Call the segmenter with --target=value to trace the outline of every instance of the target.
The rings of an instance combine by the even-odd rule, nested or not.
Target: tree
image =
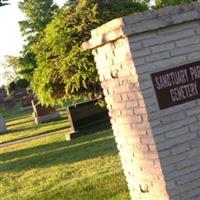
[[[17,89],[18,88],[26,88],[31,84],[25,79],[18,79],[16,82]]]
[[[36,69],[38,65],[37,66],[36,56],[33,50],[32,51],[32,46],[28,47],[30,48],[25,48],[28,50],[24,50],[22,53],[22,54],[19,58],[18,63],[19,61],[20,70],[19,72],[21,76],[28,80],[30,82],[32,81],[33,77],[34,70]]]
[[[180,4],[189,3],[197,1],[198,0],[156,0],[156,7],[159,8],[167,6],[172,6]]]
[[[8,5],[8,0],[0,0],[0,7],[6,5]]]
[[[15,81],[13,81],[9,83],[8,88],[8,93],[10,94],[17,89],[17,85],[16,85]]]
[[[10,56],[6,56],[6,59],[4,63],[2,63],[2,65],[4,69],[1,73],[2,78],[4,79],[5,85],[7,85],[11,82],[16,80],[18,76],[18,72],[19,68],[17,66],[16,68],[18,61],[18,57]]]
[[[6,55],[8,56],[5,57],[5,61],[4,66],[7,67],[13,67],[16,72],[20,70],[19,57],[15,56]]]
[[[82,43],[90,38],[90,31],[102,24],[114,18],[136,12],[147,10],[148,8],[147,4],[141,1],[121,0],[104,1],[96,0],[81,0],[76,3],[62,8],[47,27],[43,38],[35,45],[35,49],[38,66],[34,73],[33,86],[36,93],[39,97],[41,102],[48,105],[49,104],[53,105],[61,103],[65,100],[75,100],[80,97],[85,96],[90,97],[98,94],[102,92],[93,57],[90,51],[84,51],[82,48]]]
[[[26,44],[23,49],[22,54],[23,55],[19,58],[19,62],[21,69],[20,74],[25,78],[30,81],[32,80],[34,70],[37,68],[37,62],[35,58],[35,53],[33,50],[32,46],[39,41],[43,34],[43,30],[46,28],[47,24],[51,22],[52,19],[55,11],[57,10],[58,6],[53,3],[53,0],[23,0],[19,2],[19,7],[21,11],[25,14],[26,18],[25,20],[19,22],[21,32],[25,39],[26,43]]]
[[[22,35],[26,37],[27,41],[30,43],[34,43],[37,39],[43,32],[43,31],[49,22],[50,23],[52,19],[54,11],[58,8],[53,2],[53,0],[23,0],[19,2],[19,7],[21,11],[25,14],[26,18],[25,20],[19,22]]]

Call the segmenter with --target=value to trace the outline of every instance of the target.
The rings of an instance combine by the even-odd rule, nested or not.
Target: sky
[[[0,85],[4,84],[5,82],[2,76],[2,72],[4,69],[2,65],[3,62],[6,55],[18,56],[20,51],[22,50],[23,43],[23,39],[20,33],[19,28],[18,21],[22,20],[24,19],[24,15],[20,11],[18,8],[17,4],[19,0],[12,0],[8,1],[12,4],[6,6],[0,7]],[[54,0],[54,2],[61,6],[62,5],[67,1],[65,0]]]

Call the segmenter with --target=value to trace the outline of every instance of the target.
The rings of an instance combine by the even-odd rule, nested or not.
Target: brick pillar
[[[200,116],[199,101],[200,93],[199,89],[195,88],[191,89],[193,85],[189,84],[190,78],[195,86],[193,75],[182,74],[182,85],[179,87],[178,83],[174,83],[174,87],[167,85],[162,85],[157,79],[153,80],[154,76],[161,77],[160,73],[169,76],[168,70],[172,71],[172,75],[176,75],[182,72],[192,73],[190,67],[200,66],[200,62],[194,63],[200,59],[200,3],[194,3],[183,6],[169,7],[155,11],[141,13],[113,20],[92,31],[92,38],[82,46],[87,49],[92,49],[105,96],[106,101],[117,145],[131,196],[133,200],[196,200],[200,199],[200,192],[199,188],[200,184],[200,147]],[[157,80],[157,85],[166,89],[165,93],[157,93],[154,81]],[[200,80],[200,70],[198,78],[196,75],[196,80]],[[180,96],[180,88],[182,91],[182,100]],[[161,105],[163,102],[168,105]]]

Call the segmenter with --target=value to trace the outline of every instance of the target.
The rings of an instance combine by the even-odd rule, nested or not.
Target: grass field
[[[4,112],[1,107],[0,112],[1,113],[2,113],[5,118],[6,122],[7,130],[6,134],[4,134],[0,135],[0,143],[10,142],[11,141],[37,135],[39,135],[47,133],[52,133],[60,131],[67,132],[69,127],[69,125],[67,119],[67,113],[65,108],[59,109],[58,110],[61,115],[61,117],[57,120],[52,122],[36,125],[32,116],[32,110],[24,111],[25,112],[20,111],[20,104],[17,104],[16,108],[13,110],[9,112]]]
[[[110,130],[83,137],[70,141],[65,141],[63,133],[61,129],[57,134],[11,146],[0,148],[0,199],[3,200],[85,200],[130,200],[125,180],[113,136],[112,131]],[[8,135],[16,134],[14,127],[18,129],[22,124],[24,129],[26,129],[25,123],[21,123],[21,120],[28,120],[29,113],[28,112],[23,115],[13,117],[8,115],[7,114],[6,118],[13,129],[13,133],[8,133],[7,137],[12,137]],[[37,128],[27,123],[27,135],[34,130],[38,131],[43,127]],[[59,124],[58,120],[54,125],[50,123],[44,124],[47,128],[51,126],[51,130]],[[2,136],[6,138],[6,134]]]

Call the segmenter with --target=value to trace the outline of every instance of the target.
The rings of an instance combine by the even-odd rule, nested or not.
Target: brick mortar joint
[[[84,42],[83,45],[82,45],[85,50],[94,50],[105,45],[109,43],[113,43],[118,40],[124,38],[126,38],[126,35],[124,34],[122,34],[112,39],[106,39],[106,37],[103,37],[107,34],[104,34],[101,36],[92,37],[89,41]],[[100,41],[99,42],[95,42],[98,41],[95,39],[100,38]]]

